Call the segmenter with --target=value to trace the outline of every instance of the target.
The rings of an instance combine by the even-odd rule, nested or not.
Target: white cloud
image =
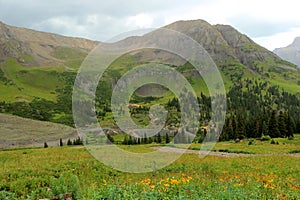
[[[292,29],[286,32],[283,32],[272,35],[273,36],[263,37],[253,38],[254,41],[272,51],[276,48],[283,47],[285,47],[292,43],[295,37],[299,37],[300,35],[300,28],[292,28]]]
[[[142,14],[133,15],[135,16],[130,16],[126,21],[126,25],[130,27],[145,28],[147,28],[152,27],[153,23],[154,20],[152,16],[149,15],[144,13],[140,13]]]
[[[253,0],[249,1],[233,0],[163,0],[141,1],[125,0],[121,2],[118,0],[102,1],[90,0],[71,1],[35,0],[0,0],[0,19],[9,24],[19,26],[34,28],[44,31],[48,31],[66,35],[86,37],[104,41],[114,35],[139,28],[160,27],[178,20],[203,19],[212,24],[227,24],[231,25],[239,30],[243,33],[255,38],[256,41],[270,49],[277,45],[281,46],[286,45],[287,41],[292,41],[298,32],[293,31],[300,28],[300,14],[299,16],[300,1],[292,0]]]

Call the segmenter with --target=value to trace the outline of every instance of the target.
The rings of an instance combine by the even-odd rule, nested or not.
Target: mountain
[[[189,36],[198,42],[206,49],[218,66],[225,65],[229,62],[238,62],[246,66],[251,69],[255,69],[255,61],[259,61],[264,62],[270,59],[277,60],[281,59],[273,53],[262,47],[253,42],[250,38],[245,35],[240,33],[235,29],[228,25],[211,25],[205,21],[201,20],[194,20],[192,21],[179,21],[172,24],[166,26],[165,28],[167,28],[178,31],[185,34]]]
[[[10,57],[16,59],[20,63],[26,66],[55,66],[63,64],[68,60],[76,58],[75,55],[83,58],[82,54],[85,55],[95,47],[98,43],[98,42],[80,38],[67,37],[55,34],[36,31],[30,29],[13,27],[0,22],[0,61],[4,62],[6,58]]]
[[[64,87],[65,75],[61,76],[63,72],[76,71],[79,67],[86,56],[99,42],[80,38],[66,37],[51,33],[47,33],[28,29],[15,27],[0,23],[0,64],[1,68],[0,73],[0,89],[2,89],[2,94],[0,100],[10,101],[30,101],[36,97],[44,98],[56,102],[58,94],[57,90]],[[299,70],[292,64],[283,60],[275,54],[253,42],[250,38],[228,25],[212,25],[202,20],[194,20],[190,21],[179,21],[163,27],[181,32],[189,36],[201,44],[211,56],[221,71],[223,75],[227,90],[233,82],[244,77],[260,78],[265,78],[289,91],[294,92],[300,91],[297,83]],[[166,53],[157,51],[145,50],[142,52],[136,52],[122,58],[122,62],[117,62],[115,73],[120,75],[121,72],[133,66],[132,61],[137,65],[142,62],[145,62],[159,58],[167,62],[172,62],[173,58]],[[192,77],[196,74],[192,69],[180,71]],[[127,41],[134,42],[139,37],[132,37]],[[184,61],[180,64],[184,65]]]
[[[276,121],[276,113],[282,113],[281,116],[291,129],[289,133],[300,129],[300,91],[300,68],[255,43],[247,36],[228,25],[213,25],[201,20],[175,22],[164,27],[186,34],[201,44],[210,55],[218,67],[223,78],[227,94],[228,106],[226,120],[224,140],[235,139],[239,136],[257,138],[261,137],[262,129],[273,128],[269,125],[270,119]],[[94,47],[102,43],[85,39],[61,36],[56,34],[40,32],[28,29],[9,26],[1,23],[0,28],[0,112],[45,121],[60,123],[70,126],[74,125],[72,110],[72,91],[77,72],[83,60]],[[102,127],[115,130],[116,126],[111,110],[111,96],[114,86],[119,78],[134,67],[150,61],[157,61],[168,64],[182,74],[190,82],[199,98],[201,109],[202,125],[207,126],[210,116],[210,100],[206,84],[196,70],[188,63],[182,59],[174,63],[174,55],[166,51],[150,48],[130,52],[115,60],[104,74],[96,92],[95,107],[97,115]],[[150,85],[140,88],[133,95],[130,104],[134,105],[131,113],[134,121],[142,125],[149,125],[149,110],[151,105],[160,103],[171,109],[169,113],[172,119],[166,122],[167,126],[176,127],[179,123],[180,115],[178,102],[171,91],[156,85]],[[130,45],[152,35],[156,36],[159,42],[159,29],[141,36],[131,37],[118,42]],[[239,129],[232,134],[232,127]],[[80,103],[86,103],[84,99]]]
[[[286,47],[281,48],[277,48],[274,50],[274,54],[275,53],[283,59],[287,60],[287,61],[291,62],[300,67],[300,37],[298,37],[293,41],[294,42]]]

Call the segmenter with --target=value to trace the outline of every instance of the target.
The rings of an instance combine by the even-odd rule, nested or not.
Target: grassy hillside
[[[10,102],[19,101],[31,101],[34,97],[38,97],[43,98],[49,100],[55,101],[57,96],[56,89],[61,88],[64,83],[59,78],[59,73],[65,71],[59,67],[25,67],[21,65],[13,58],[8,58],[2,66],[2,71],[7,81],[0,81],[0,86],[2,89],[3,95],[1,91],[0,101],[6,101]]]
[[[72,128],[64,125],[27,119],[11,115],[3,114],[0,113],[0,148],[16,147],[27,146],[39,147],[43,146],[44,142],[47,142],[49,146],[57,146],[59,143],[59,139],[63,138],[65,142],[70,138],[76,138],[78,133]]]

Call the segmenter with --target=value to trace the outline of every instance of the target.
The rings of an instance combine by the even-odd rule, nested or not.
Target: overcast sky
[[[248,36],[261,45],[271,50],[277,47],[281,47],[286,46],[292,42],[296,36],[300,36],[300,16],[298,0],[193,0],[0,0],[0,20],[10,25],[29,28],[71,36],[83,37],[96,40],[104,41],[124,32],[142,28],[153,28],[163,26],[178,20],[202,19],[212,24],[229,24]]]

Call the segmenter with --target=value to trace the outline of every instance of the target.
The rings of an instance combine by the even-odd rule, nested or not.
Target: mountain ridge
[[[25,65],[34,66],[54,66],[63,63],[63,60],[55,57],[52,53],[54,52],[56,48],[63,47],[70,48],[74,48],[85,53],[87,53],[100,43],[99,42],[77,37],[68,37],[53,33],[49,33],[25,28],[16,27],[4,24],[3,22],[0,22],[0,44],[2,47],[0,51],[0,57],[3,62],[7,57],[13,57],[17,59],[21,63]]]
[[[300,37],[296,37],[293,42],[289,45],[285,47],[273,49],[275,50],[273,52],[284,59],[293,63],[299,67],[300,67]]]
[[[0,23],[0,44],[2,48],[0,50],[0,88],[3,92],[3,96],[0,100],[13,101],[29,101],[36,97],[45,98],[54,102],[58,94],[57,90],[66,84],[61,79],[65,79],[61,73],[71,71],[75,73],[89,52],[101,42],[86,39],[63,36],[56,34],[15,27]],[[292,64],[279,58],[278,56],[257,44],[247,36],[241,33],[229,25],[221,25],[223,24],[212,25],[203,20],[191,20],[189,21],[178,21],[163,27],[178,31],[189,36],[202,45],[204,49],[208,52],[222,73],[227,88],[235,82],[243,78],[260,78],[269,80],[274,84],[294,93],[298,91],[299,70]],[[162,51],[158,51],[144,50],[145,51],[132,53],[127,59],[124,64],[116,62],[118,66],[115,72],[118,73],[127,69],[140,63],[159,60],[164,61],[168,64],[177,63],[183,65],[186,63],[174,61],[174,57]],[[196,73],[190,69],[181,72],[194,79]],[[144,36],[125,38],[128,43],[133,42],[140,37]],[[126,62],[135,61],[134,65]]]

